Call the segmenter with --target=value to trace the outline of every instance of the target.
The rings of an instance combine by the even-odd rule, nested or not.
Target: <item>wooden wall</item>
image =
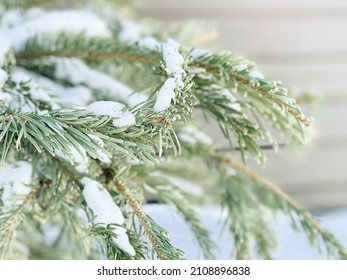
[[[153,17],[161,22],[164,26],[193,19],[205,20],[214,23],[219,33],[218,42],[222,48],[240,53],[255,61],[264,74],[270,77],[281,80],[286,84],[302,90],[312,90],[325,95],[322,103],[315,116],[315,127],[317,135],[313,143],[297,156],[290,152],[285,152],[279,155],[271,155],[266,170],[259,169],[268,178],[281,186],[298,201],[313,209],[326,209],[347,206],[347,1],[343,0],[259,0],[175,0],[171,1],[155,0],[143,0],[138,9],[140,14]]]

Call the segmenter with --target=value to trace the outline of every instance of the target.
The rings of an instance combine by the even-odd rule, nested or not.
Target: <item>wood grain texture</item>
[[[177,8],[181,8],[183,10],[189,8],[194,8],[198,7],[207,9],[215,7],[221,9],[242,7],[247,9],[258,8],[277,8],[282,9],[292,7],[300,8],[301,9],[306,8],[310,9],[315,8],[340,8],[347,7],[347,2],[343,0],[311,0],[307,1],[297,0],[261,0],[263,1],[255,0],[216,0],[212,1],[204,0],[176,0],[172,1],[154,0],[148,0],[140,2],[140,6],[150,9],[159,7],[168,9],[173,7]]]
[[[298,201],[313,209],[325,209],[347,206],[347,35],[347,0],[261,0],[246,0],[242,1],[234,0],[177,0],[173,1],[145,0],[139,7],[140,13],[158,19],[164,27],[187,20],[199,19],[198,25],[207,24],[204,22],[211,22],[218,28],[220,48],[238,52],[255,61],[265,75],[280,80],[294,88],[305,90],[310,89],[324,95],[321,106],[315,114],[315,127],[317,134],[312,144],[300,154],[288,151],[280,155],[271,154],[265,170],[252,164],[260,173],[281,186]],[[220,135],[214,123],[207,124],[207,130],[221,143]]]

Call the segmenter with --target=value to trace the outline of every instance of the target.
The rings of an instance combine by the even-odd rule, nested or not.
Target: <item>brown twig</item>
[[[160,259],[167,259],[165,255],[160,248],[157,243],[156,237],[155,236],[152,230],[147,218],[145,214],[142,210],[139,203],[130,193],[126,188],[123,182],[117,178],[115,178],[114,182],[116,186],[120,193],[124,196],[126,200],[128,205],[132,208],[139,221],[141,225],[144,229],[152,245],[154,250],[157,254]]]
[[[90,61],[95,61],[104,60],[116,57],[126,61],[133,62],[138,62],[154,64],[158,62],[157,58],[141,55],[135,55],[122,52],[96,53],[80,53],[75,51],[70,52],[60,51],[30,51],[26,52],[21,52],[16,54],[17,61],[27,60],[50,56],[78,57],[78,56]],[[239,83],[246,85],[250,89],[255,91],[259,94],[265,98],[270,100],[276,103],[280,106],[282,103],[281,99],[274,96],[270,96],[263,90],[256,85],[251,83],[243,77],[235,73],[231,72],[228,74]],[[299,112],[290,108],[287,108],[287,112],[295,117],[298,121],[302,123],[306,126],[310,126],[310,120],[308,119]],[[208,73],[219,74],[221,69],[200,63],[193,62],[189,66],[197,67],[205,69]]]

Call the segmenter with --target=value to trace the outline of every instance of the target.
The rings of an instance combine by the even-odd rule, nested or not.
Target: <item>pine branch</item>
[[[209,177],[216,178],[217,180],[219,203],[228,211],[228,217],[229,221],[224,225],[230,227],[231,235],[234,241],[235,254],[237,258],[248,258],[252,257],[250,245],[251,241],[255,240],[257,247],[258,256],[262,256],[266,259],[271,259],[271,250],[276,247],[276,242],[273,237],[269,215],[272,213],[281,212],[291,221],[291,227],[295,230],[302,232],[306,235],[312,246],[319,251],[323,248],[327,256],[334,258],[346,259],[346,251],[337,239],[328,231],[323,228],[317,220],[305,208],[294,202],[291,198],[272,183],[260,176],[247,166],[236,161],[229,154],[221,153],[210,145],[193,145],[182,144],[183,153],[186,157],[202,159],[206,162],[210,173]]]
[[[196,240],[204,255],[205,259],[214,259],[215,257],[211,251],[216,248],[216,244],[211,240],[210,233],[201,223],[198,215],[193,207],[191,206],[190,201],[193,200],[192,195],[184,191],[168,179],[163,176],[159,176],[148,176],[144,178],[144,188],[155,196],[158,202],[170,205],[172,207],[179,213],[180,213],[191,228]]]
[[[218,122],[226,138],[232,143],[229,130],[234,133],[244,158],[246,150],[258,161],[263,161],[264,155],[258,147],[256,140],[266,141],[270,144],[276,146],[275,142],[265,130],[260,122],[255,125],[245,113],[251,107],[259,115],[288,138],[299,142],[303,141],[304,127],[309,126],[309,122],[293,99],[287,93],[287,89],[278,82],[263,78],[260,73],[252,63],[237,55],[224,53],[218,54],[205,54],[197,57],[190,49],[181,48],[187,61],[187,72],[192,74],[181,94],[177,94],[175,105],[169,113],[163,116],[170,122],[182,118],[187,121],[195,102],[193,98],[197,98],[204,110],[211,112]],[[21,65],[37,71],[39,69],[35,65],[42,65],[42,59],[52,56],[73,57],[79,57],[90,63],[102,63],[109,60],[118,65],[128,64],[134,68],[142,67],[151,70],[154,66],[156,75],[165,76],[165,65],[163,65],[160,50],[155,51],[142,46],[141,41],[137,44],[128,44],[112,39],[91,39],[81,38],[76,42],[76,38],[62,34],[56,37],[45,37],[45,45],[42,46],[40,37],[29,40],[24,51],[17,53],[16,57]],[[40,67],[42,72],[49,73],[54,73],[54,66]],[[240,95],[242,102],[235,100],[235,95]],[[240,104],[245,108],[237,108]],[[194,85],[189,82],[192,78]],[[191,95],[186,93],[191,90]],[[222,93],[227,90],[228,94]]]
[[[306,235],[312,245],[319,249],[322,245],[326,249],[327,255],[336,256],[342,259],[347,259],[347,253],[338,240],[329,232],[324,229],[317,220],[305,209],[292,200],[288,195],[283,192],[276,186],[256,173],[248,167],[242,164],[237,162],[230,157],[222,157],[220,159],[222,164],[225,164],[230,166],[238,172],[245,175],[249,178],[256,184],[256,188],[261,188],[266,191],[267,194],[271,193],[273,198],[271,200],[264,198],[263,204],[273,209],[277,209],[290,216],[294,225],[300,225],[303,231]],[[290,212],[294,210],[295,216]],[[322,244],[319,240],[323,240]],[[257,192],[258,196],[261,193]]]
[[[280,84],[282,83],[265,79],[259,71],[255,67],[253,63],[236,54],[222,53],[220,54],[205,54],[200,56],[195,59],[195,66],[201,68],[214,75],[216,80],[224,82],[228,85],[237,89],[238,91],[246,96],[248,94],[261,96],[273,102],[293,116],[301,123],[309,127],[310,122],[303,114],[293,98],[289,97],[287,93],[287,89]]]
[[[39,184],[32,189],[25,197],[20,205],[13,210],[12,211],[4,212],[0,214],[0,259],[5,259],[9,252],[14,233],[15,231],[24,220],[24,216],[30,204],[40,190],[42,186]]]
[[[219,176],[217,184],[219,188],[219,196],[223,208],[227,210],[228,215],[228,219],[225,223],[225,226],[228,226],[230,230],[233,243],[234,256],[238,259],[250,259],[254,257],[253,254],[252,241],[254,240],[257,247],[257,256],[267,259],[271,259],[271,251],[275,248],[277,244],[273,237],[274,235],[272,228],[271,230],[267,219],[263,216],[264,209],[260,203],[257,196],[245,186],[240,177],[233,175],[232,171],[226,168]]]
[[[21,142],[28,141],[36,148],[39,153],[45,151],[54,156],[57,151],[62,151],[71,157],[71,146],[81,153],[83,153],[83,149],[93,158],[105,161],[105,156],[110,158],[111,154],[107,150],[91,139],[90,135],[97,135],[108,145],[121,155],[129,155],[135,159],[139,156],[142,161],[151,162],[156,159],[155,152],[151,145],[156,145],[148,130],[135,126],[131,128],[117,128],[110,124],[112,118],[107,116],[101,117],[94,116],[84,111],[56,111],[46,115],[40,115],[29,113],[18,113],[11,115],[0,117],[1,124],[0,129],[0,141],[4,142],[3,155],[2,153],[3,161],[6,156],[12,143],[12,139],[16,136],[17,149],[20,149]],[[171,146],[166,141],[166,146]],[[161,141],[165,142],[165,138]]]
[[[163,229],[158,226],[152,219],[143,212],[138,201],[135,200],[130,193],[126,188],[123,182],[115,177],[114,182],[117,188],[124,197],[126,199],[127,203],[133,210],[150,241],[152,245],[154,250],[159,258],[163,260],[168,259],[181,259],[182,255],[182,251],[172,246],[169,239],[167,237],[167,232]]]
[[[20,65],[25,65],[28,61],[52,56],[69,57],[79,57],[91,62],[113,59],[115,63],[141,63],[154,65],[158,65],[160,61],[160,57],[154,52],[145,48],[120,42],[115,39],[87,39],[81,36],[80,38],[70,37],[63,34],[57,37],[45,38],[45,45],[40,44],[41,38],[36,38],[29,40],[24,51],[17,53],[16,57]],[[303,114],[292,98],[287,95],[287,90],[279,82],[275,82],[262,78],[252,77],[249,73],[257,71],[252,64],[252,63],[234,54],[223,53],[219,54],[207,54],[193,59],[189,65],[190,67],[199,68],[215,76],[215,80],[219,83],[224,80],[229,86],[238,88],[243,93],[254,93],[259,95],[274,102],[281,108],[285,108],[289,114],[293,115],[298,121],[306,126],[311,123]],[[240,71],[236,68],[241,65],[246,67]]]
[[[266,158],[265,154],[262,150],[259,141],[264,141],[270,144],[277,151],[277,146],[276,142],[264,128],[259,124],[254,124],[244,112],[241,108],[245,105],[235,99],[234,102],[231,102],[234,97],[230,92],[225,89],[217,87],[212,88],[205,88],[197,89],[197,97],[202,108],[210,114],[218,123],[226,139],[229,140],[230,146],[236,149],[231,140],[230,133],[234,134],[236,139],[238,148],[244,161],[245,161],[247,151],[253,158],[260,162],[264,162]]]

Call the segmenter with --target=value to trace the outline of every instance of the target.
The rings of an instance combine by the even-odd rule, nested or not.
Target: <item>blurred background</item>
[[[296,0],[242,0],[176,0],[172,1],[150,0],[141,0],[137,6],[138,13],[142,16],[152,17],[162,23],[165,28],[195,19],[199,21],[194,23],[197,28],[209,30],[201,40],[210,40],[217,36],[215,43],[216,48],[237,52],[256,62],[259,68],[265,75],[282,81],[293,90],[314,92],[323,98],[313,114],[315,135],[313,141],[299,151],[284,151],[280,154],[269,153],[269,158],[266,169],[254,166],[261,174],[281,187],[297,201],[312,210],[319,212],[347,206],[347,74],[347,0],[310,0],[306,1]],[[218,128],[210,128],[210,132]]]

